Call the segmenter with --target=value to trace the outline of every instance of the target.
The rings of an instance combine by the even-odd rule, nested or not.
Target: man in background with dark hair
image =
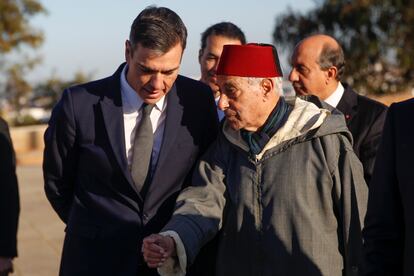
[[[12,259],[17,256],[17,233],[19,213],[20,209],[19,204],[18,183],[17,181],[15,155],[7,123],[0,117],[0,275],[7,275],[13,271]]]
[[[220,95],[219,88],[217,84],[217,77],[216,72],[218,63],[223,49],[223,45],[231,44],[238,45],[242,45],[246,43],[246,39],[244,34],[240,28],[231,22],[221,22],[208,27],[201,35],[201,47],[199,51],[199,57],[198,57],[200,65],[201,77],[200,81],[210,86],[213,92],[217,104]],[[219,109],[217,110],[220,121],[224,117],[224,113]]]
[[[344,114],[347,125],[353,136],[353,147],[355,152],[363,164],[365,181],[369,184],[371,177],[375,160],[376,152],[381,139],[381,135],[386,113],[386,106],[378,102],[358,94],[348,85],[341,82],[345,67],[344,54],[342,48],[335,39],[329,36],[320,34],[311,36],[298,43],[292,56],[292,71],[290,72],[289,79],[292,83],[297,95],[314,95],[334,107],[335,107]]]
[[[190,185],[190,178],[195,162],[215,138],[217,133],[218,121],[213,98],[209,89],[200,82],[178,75],[181,60],[186,44],[187,30],[179,16],[170,9],[161,7],[148,7],[139,14],[132,24],[129,40],[125,42],[125,62],[111,77],[65,89],[61,101],[54,108],[45,136],[44,173],[46,194],[55,211],[66,224],[66,235],[63,248],[60,275],[112,275],[157,275],[156,270],[148,268],[142,259],[141,246],[143,237],[161,230],[171,216],[176,198],[181,189]]]

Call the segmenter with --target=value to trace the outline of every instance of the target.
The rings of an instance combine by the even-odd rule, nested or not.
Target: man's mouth
[[[294,85],[296,84],[294,84],[292,85],[296,93],[296,94],[301,95],[305,95],[307,94],[305,89],[303,88],[304,87],[298,84]]]
[[[211,76],[210,77],[210,81],[214,83],[217,83],[217,76],[215,75]]]
[[[149,98],[155,98],[162,94],[162,90],[155,90],[144,88],[144,90],[146,94]]]
[[[235,117],[237,116],[237,112],[236,112],[228,109],[224,111],[226,117],[228,118]]]

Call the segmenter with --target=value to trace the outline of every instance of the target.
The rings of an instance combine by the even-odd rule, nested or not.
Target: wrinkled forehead
[[[217,82],[219,86],[224,85],[230,85],[237,86],[237,87],[245,85],[247,82],[247,77],[232,76],[224,75],[218,75],[217,78]]]

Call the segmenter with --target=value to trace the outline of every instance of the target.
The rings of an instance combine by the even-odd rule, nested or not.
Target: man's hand
[[[167,258],[176,256],[176,247],[174,239],[168,236],[163,236],[158,234],[154,234],[147,237],[143,240],[142,252],[143,252],[144,259],[150,268],[156,268],[162,266]]]
[[[4,257],[0,257],[0,273],[11,273],[13,272],[13,268],[12,259],[10,258]]]

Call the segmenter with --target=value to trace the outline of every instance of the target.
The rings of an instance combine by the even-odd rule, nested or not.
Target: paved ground
[[[44,194],[41,167],[37,165],[35,166],[18,166],[17,171],[19,181],[19,185],[21,208],[18,237],[18,250],[19,256],[15,261],[15,272],[11,275],[18,276],[54,276],[58,274],[59,263],[64,233],[64,225],[53,211]]]

